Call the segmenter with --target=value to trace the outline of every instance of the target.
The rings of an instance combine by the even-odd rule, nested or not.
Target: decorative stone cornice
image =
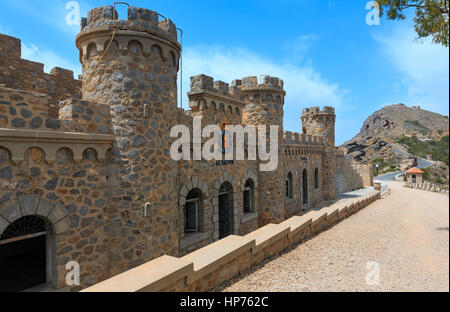
[[[25,153],[29,148],[35,147],[43,150],[45,154],[47,162],[51,163],[55,161],[57,151],[62,148],[67,148],[71,150],[75,161],[81,161],[83,158],[83,152],[87,149],[94,149],[97,153],[98,160],[105,160],[107,150],[111,148],[115,140],[113,135],[68,132],[50,131],[0,128],[0,147],[8,149],[11,155],[11,160],[15,163],[20,163],[24,161]]]

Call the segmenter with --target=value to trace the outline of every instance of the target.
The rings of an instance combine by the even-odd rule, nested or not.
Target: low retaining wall
[[[389,185],[380,181],[375,181],[374,183],[374,187],[375,191],[379,191],[381,193],[380,196],[382,198],[386,197],[389,194],[390,190]]]
[[[177,258],[166,256],[159,258],[102,282],[82,291],[85,292],[199,292],[208,290],[228,280],[270,257],[334,225],[380,198],[380,192],[376,191],[369,195],[363,197],[350,204],[338,204],[315,211],[311,211],[302,216],[295,216],[279,224],[270,224],[255,231],[245,236],[230,236],[205,247],[181,258]]]
[[[435,183],[426,182],[419,184],[407,182],[404,186],[410,188],[419,189],[427,191],[446,194],[448,197],[449,193],[449,187],[444,185],[434,184]]]

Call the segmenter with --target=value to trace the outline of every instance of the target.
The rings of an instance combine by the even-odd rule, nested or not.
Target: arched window
[[[293,176],[291,172],[289,172],[286,178],[286,198],[288,198],[292,199],[293,197]]]
[[[186,200],[185,209],[184,214],[185,212],[185,233],[189,233],[200,232],[202,231],[202,221],[203,211],[202,194],[199,189],[194,189],[189,192]]]
[[[244,205],[244,213],[254,213],[255,211],[254,196],[255,196],[254,192],[255,192],[254,184],[253,180],[250,179],[246,182],[243,195]]]
[[[319,187],[319,172],[318,168],[315,169],[314,180],[314,185],[315,189],[318,189]]]

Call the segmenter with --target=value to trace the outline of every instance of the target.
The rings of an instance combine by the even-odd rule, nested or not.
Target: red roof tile
[[[405,173],[409,174],[407,173],[419,174],[423,174],[424,172],[416,168],[413,168],[409,170]]]

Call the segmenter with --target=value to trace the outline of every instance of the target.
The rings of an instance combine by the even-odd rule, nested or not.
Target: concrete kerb
[[[194,272],[187,277],[187,284],[191,284],[196,281],[236,258],[243,253],[250,250],[255,247],[256,243],[254,239],[232,235],[185,256],[182,259],[189,262],[193,262],[194,266]]]
[[[168,287],[178,281],[191,275],[194,271],[194,265],[192,261],[188,261],[182,258],[176,258],[168,256],[164,256],[144,264],[86,289],[81,292],[156,292]]]

